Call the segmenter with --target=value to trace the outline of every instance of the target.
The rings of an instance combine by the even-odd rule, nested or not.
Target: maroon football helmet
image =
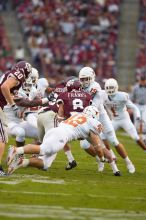
[[[71,80],[70,80],[66,83],[67,91],[70,92],[73,90],[80,90],[81,88],[81,84],[79,80],[73,79]]]
[[[15,71],[19,70],[17,71],[22,71],[24,73],[25,77],[25,78],[29,78],[28,77],[32,71],[32,67],[31,64],[25,61],[21,61],[17,63],[16,63],[12,69],[17,70]]]

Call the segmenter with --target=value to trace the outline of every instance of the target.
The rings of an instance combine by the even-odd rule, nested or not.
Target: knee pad
[[[90,147],[90,143],[86,140],[81,140],[80,143],[81,148],[84,149],[88,149]]]

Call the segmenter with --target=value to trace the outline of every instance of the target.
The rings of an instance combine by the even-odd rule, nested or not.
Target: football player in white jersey
[[[43,78],[41,78],[39,79],[38,71],[34,68],[32,68],[31,80],[32,84],[32,86],[30,82],[30,89],[28,86],[28,90],[30,90],[28,93],[27,92],[25,89],[25,85],[24,88],[24,90],[22,87],[21,90],[22,90],[20,94],[19,92],[18,95],[20,97],[26,98],[32,101],[32,100],[37,99],[43,98],[45,96],[45,92],[49,85],[47,79]],[[31,134],[32,132],[34,135],[34,137],[37,141],[38,137],[38,128],[37,124],[38,112],[42,107],[43,106],[35,106],[37,107],[32,107],[24,108],[24,113],[23,111],[24,119],[25,119],[21,124],[21,125],[27,132]],[[20,95],[23,93],[24,93],[22,96]]]
[[[45,161],[43,161],[39,159],[34,158],[26,159],[19,157],[19,155],[24,154],[29,154],[36,153],[41,155],[45,155],[46,157],[51,156],[59,151],[63,149],[64,145],[68,142],[79,139],[88,139],[94,147],[98,154],[99,159],[100,161],[104,161],[104,154],[103,150],[104,146],[99,136],[99,134],[101,131],[101,124],[98,120],[98,117],[99,113],[96,107],[92,106],[89,106],[84,109],[83,113],[77,114],[76,114],[72,116],[66,120],[60,123],[59,127],[48,130],[44,137],[43,141],[41,145],[34,145],[30,144],[23,147],[17,148],[13,146],[13,147],[9,148],[8,157],[8,173],[10,174],[20,167],[32,166],[34,167],[41,168],[45,168]],[[115,163],[116,162],[112,162],[112,167],[114,175],[118,176],[119,171]]]
[[[128,112],[127,109],[132,109],[134,113],[135,118],[138,120],[140,120],[140,112],[137,106],[129,99],[129,95],[126,92],[118,91],[118,84],[116,80],[112,78],[109,78],[105,83],[105,90],[106,91],[102,90],[101,95],[102,95],[103,103],[107,110],[111,118],[113,126],[116,132],[119,128],[123,128],[130,136],[133,140],[134,139],[141,148],[146,151],[146,147],[144,143],[140,138],[134,125],[131,120]]]
[[[5,106],[4,111],[7,117],[8,125],[7,131],[9,136],[15,136],[16,138],[16,146],[19,147],[24,145],[25,143],[25,137],[36,138],[37,138],[38,134],[36,133],[38,133],[36,129],[33,129],[33,126],[28,126],[26,122],[26,121],[23,120],[23,115],[26,109],[27,108],[19,107],[20,112],[19,114],[19,118],[15,116],[14,112],[12,110],[10,105],[8,104],[9,105]],[[27,80],[23,83],[22,87],[18,90],[17,96],[28,97],[27,94],[29,94],[32,87],[32,86],[36,84],[38,77],[38,71],[34,68],[32,68],[31,73]],[[35,77],[35,82],[34,79],[34,75]],[[31,97],[31,94],[30,95]]]
[[[7,105],[4,109],[8,119],[8,134],[14,136],[16,136],[16,146],[19,147],[24,145],[25,143],[25,137],[35,138],[36,139],[38,138],[37,121],[37,113],[40,108],[38,105],[38,107],[34,107],[28,108],[19,107],[21,111],[22,115],[20,115],[20,118],[16,117],[11,109],[9,105]],[[19,90],[17,96],[20,97],[26,98],[30,100],[32,100],[38,97],[41,98],[43,97],[45,93],[45,89],[48,87],[48,83],[46,79],[44,78],[39,79],[39,75],[37,69],[33,68],[29,78],[26,81]]]
[[[116,136],[113,126],[109,117],[103,105],[103,101],[100,96],[101,89],[100,85],[96,82],[95,81],[95,73],[93,69],[89,67],[84,67],[80,70],[79,75],[79,79],[82,84],[83,89],[91,94],[93,98],[93,102],[92,102],[99,110],[99,120],[103,126],[104,127],[103,134],[101,138],[106,141],[106,139],[113,145],[120,156],[125,160],[127,168],[130,173],[134,173],[135,172],[135,168],[128,156],[128,155],[123,145],[120,143],[119,142]],[[82,141],[81,142],[81,147],[87,150],[88,149],[91,147],[90,143],[86,140]],[[103,171],[104,167],[104,163],[100,163],[99,166],[99,171]]]

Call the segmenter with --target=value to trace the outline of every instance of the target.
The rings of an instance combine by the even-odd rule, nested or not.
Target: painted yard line
[[[14,185],[19,184],[26,181],[31,181],[35,183],[53,184],[65,184],[69,185],[70,184],[74,184],[79,183],[77,184],[82,184],[82,181],[81,181],[77,179],[72,180],[72,182],[67,182],[61,179],[51,179],[51,178],[47,176],[35,175],[36,174],[32,175],[25,174],[27,175],[23,175],[19,174],[21,175],[14,175],[7,177],[2,177],[0,178],[0,182],[1,184],[5,184]],[[96,181],[92,180],[88,180],[88,182],[94,185],[98,185],[96,184],[101,183],[101,180],[99,179],[96,179]],[[140,186],[144,186],[146,185],[142,182],[136,183],[133,182],[132,184]],[[111,181],[110,180],[110,184],[115,184],[115,182]],[[131,185],[131,182],[127,183],[127,184]],[[101,175],[104,175],[104,171],[103,174]],[[15,179],[17,178],[18,180]],[[131,175],[130,173],[129,175]],[[98,176],[96,177],[98,178]]]
[[[60,193],[54,193],[56,192],[52,193],[44,192],[40,192],[26,191],[16,191],[12,190],[14,191],[4,190],[0,190],[1,193],[8,193],[17,194],[15,193],[19,194],[22,193],[20,194],[25,194],[40,195],[54,195],[59,196],[57,195],[64,196],[72,196],[72,194]]]
[[[65,181],[61,180],[55,181],[57,180],[43,180],[31,179],[31,182],[36,183],[51,184],[60,184],[58,185],[62,184],[60,185],[65,184]],[[26,181],[25,179],[21,180],[17,180],[19,181],[11,180],[10,181],[0,180],[1,185],[2,184],[15,185],[16,185]]]
[[[21,180],[15,181],[8,181],[0,180],[0,183],[3,184],[14,185],[19,184],[25,181],[22,180],[21,182]]]
[[[54,214],[48,213],[44,214],[46,213],[38,214],[40,213],[32,214],[33,213],[29,214],[23,213],[23,216],[21,212],[19,215],[16,211],[16,213],[4,212],[3,210],[1,213],[0,211],[0,216],[13,218],[26,219],[35,218],[33,219],[38,218],[47,218],[56,219],[56,218],[60,219],[77,220],[86,220],[86,217],[72,216],[71,217],[71,213],[58,213],[58,216],[55,212]],[[95,218],[92,220],[99,220],[101,219]]]
[[[51,192],[53,193],[44,192],[28,191],[18,191],[12,190],[14,191],[8,190],[0,190],[1,193],[8,193],[17,194],[15,193],[20,194],[20,193],[22,194],[43,195],[54,195],[59,196],[57,195],[64,196],[72,196],[72,194],[66,193],[57,193],[53,192],[55,193]],[[99,195],[91,194],[87,194],[88,197],[97,198],[103,198],[112,199],[116,199],[119,197],[115,196]],[[146,201],[146,197],[125,197],[125,195],[123,199],[128,200],[142,200]],[[76,196],[79,196],[77,193]]]
[[[46,180],[50,179],[50,180],[52,179],[48,176],[46,176],[35,174],[30,175],[32,174],[13,174],[13,175],[6,177],[8,178],[12,178],[10,177],[14,178],[23,179],[21,178],[25,179],[23,178],[27,179],[28,177],[29,181],[31,179],[39,179],[37,180],[44,179],[48,179]],[[53,180],[57,180],[59,179],[55,179]],[[42,172],[44,172],[43,170]]]
[[[84,220],[89,218],[91,220],[107,220],[112,219],[110,220],[116,219],[125,220],[129,217],[133,219],[136,218],[136,219],[144,217],[143,218],[143,220],[146,216],[146,212],[124,211],[126,210],[113,210],[89,208],[70,207],[65,209],[64,207],[58,206],[49,206],[31,205],[27,206],[27,205],[1,204],[0,205],[0,216],[14,217],[23,218],[29,218],[46,217],[63,219],[67,219]],[[7,210],[5,213],[5,209]]]
[[[42,183],[53,184],[65,184],[65,181],[63,180],[40,180],[32,179],[32,182]]]

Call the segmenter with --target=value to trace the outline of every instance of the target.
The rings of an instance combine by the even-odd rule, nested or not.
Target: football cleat
[[[70,161],[65,168],[65,170],[70,170],[76,167],[77,165],[77,163],[74,159],[71,163]]]
[[[0,176],[7,176],[8,174],[3,170],[2,166],[0,166]]]
[[[131,173],[135,173],[135,168],[133,164],[132,163],[128,163],[130,164],[127,164],[127,168],[130,174]]]
[[[7,159],[7,165],[9,166],[12,161],[14,158],[16,154],[16,147],[15,147],[11,145],[10,145],[8,150]]]
[[[23,163],[24,157],[21,157],[17,155],[16,157],[15,155],[15,157],[11,163],[8,168],[8,174],[12,174],[15,170],[23,166]]]
[[[121,175],[120,171],[118,171],[114,173],[114,176],[121,176]]]
[[[103,162],[99,162],[98,165],[98,170],[99,172],[103,172],[104,168],[104,163]]]

